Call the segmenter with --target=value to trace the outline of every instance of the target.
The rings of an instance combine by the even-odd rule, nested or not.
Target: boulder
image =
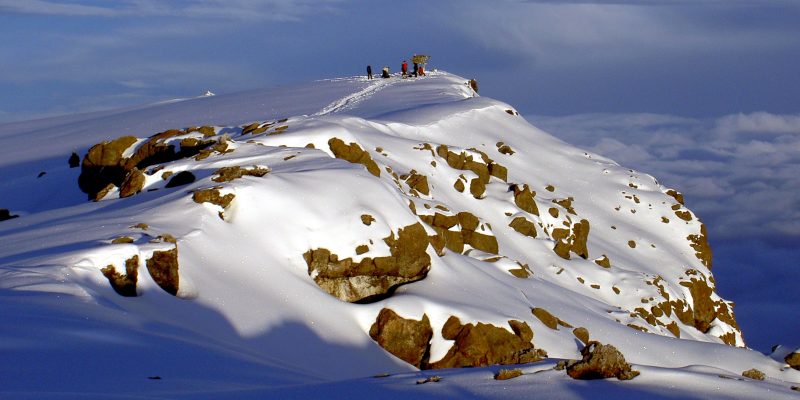
[[[525,322],[519,321],[508,321],[514,333],[501,327],[482,323],[462,325],[457,317],[451,316],[442,328],[442,335],[446,339],[455,341],[446,355],[440,360],[429,365],[430,369],[472,367],[502,364],[520,364],[538,361],[547,356],[542,349],[535,349],[530,340],[533,336],[533,332]]]
[[[397,357],[414,366],[422,369],[428,362],[430,343],[433,333],[428,317],[424,313],[421,320],[406,319],[399,316],[391,309],[383,308],[376,319],[369,332],[370,337],[386,350]]]
[[[568,364],[566,368],[568,375],[574,379],[581,379],[585,380],[594,379],[605,379],[615,377],[620,380],[629,380],[639,375],[639,372],[631,369],[631,365],[626,362],[623,355],[613,345],[605,345],[595,341],[590,341],[582,350],[582,360]]]

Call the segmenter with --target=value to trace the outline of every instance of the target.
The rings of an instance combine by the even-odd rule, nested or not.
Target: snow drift
[[[374,80],[348,78],[315,82],[299,86],[183,100],[129,109],[1,126],[0,207],[19,217],[0,222],[0,300],[2,304],[3,392],[10,396],[61,394],[109,396],[135,393],[145,396],[310,396],[347,387],[409,395],[400,378],[420,369],[527,363],[545,359],[578,359],[589,340],[614,345],[642,375],[607,390],[631,395],[668,396],[677,393],[657,382],[666,380],[685,387],[683,394],[761,397],[767,390],[789,398],[800,373],[745,347],[730,303],[716,295],[705,226],[684,204],[679,191],[661,186],[656,179],[568,145],[527,123],[509,104],[478,96],[464,78],[436,71],[423,78]],[[477,397],[513,397],[516,392],[500,393],[469,371],[444,373],[452,383],[423,385],[416,395],[441,396],[441,387],[460,387]],[[517,387],[552,378],[561,383],[548,390],[563,390],[572,380],[549,360],[528,365]],[[753,367],[766,374],[766,382],[742,378],[740,373]],[[71,169],[67,161],[72,151],[80,155],[81,165]],[[388,379],[364,378],[378,374],[399,374]],[[702,388],[713,384],[726,386],[721,392]],[[578,389],[568,396],[590,396]]]

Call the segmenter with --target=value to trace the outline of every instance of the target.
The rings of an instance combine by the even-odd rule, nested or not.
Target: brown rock
[[[430,189],[428,183],[427,176],[421,175],[415,172],[417,171],[412,171],[409,177],[405,180],[408,185],[413,189],[420,193],[426,195],[430,195]]]
[[[115,269],[113,265],[109,265],[101,270],[103,274],[108,280],[115,292],[120,295],[126,297],[137,297],[136,288],[138,277],[138,266],[139,260],[138,255],[135,255],[125,261],[126,271],[125,275],[119,274]]]
[[[610,260],[607,256],[608,255],[603,254],[600,258],[594,260],[595,263],[600,266],[604,268],[609,268],[611,267]]]
[[[137,168],[133,168],[127,175],[121,185],[119,193],[120,198],[124,198],[132,196],[138,193],[143,189],[145,181],[145,177],[143,173]]]
[[[556,330],[560,320],[545,309],[537,307],[533,307],[531,311],[533,315],[537,317],[544,325],[551,329]]]
[[[536,193],[531,191],[526,183],[521,187],[518,185],[511,185],[514,193],[514,201],[517,206],[521,209],[525,211],[538,216],[539,214],[538,207],[534,199]]]
[[[517,217],[508,225],[511,227],[517,232],[523,235],[533,238],[537,238],[536,224],[528,220],[524,217]]]
[[[761,371],[755,368],[751,368],[753,369],[747,370],[742,372],[742,376],[752,379],[762,381],[766,378],[765,374]]]
[[[146,265],[149,273],[155,282],[166,292],[176,296],[179,290],[178,255],[177,246],[172,249],[165,251],[154,251],[152,257],[146,260]]]
[[[370,337],[391,354],[418,368],[423,368],[428,362],[430,343],[433,333],[428,317],[424,313],[421,320],[406,319],[399,316],[393,311],[387,308],[383,308],[376,319],[369,332]]]
[[[338,256],[325,249],[315,249],[305,252],[304,258],[308,266],[308,272],[320,288],[343,301],[354,302],[370,302],[379,300],[400,285],[420,280],[426,276],[431,264],[430,258],[426,250],[430,241],[422,224],[416,223],[400,229],[397,236],[393,233],[384,240],[390,249],[390,256],[363,259],[359,262],[355,262],[350,258],[339,260]]]
[[[132,136],[124,136],[109,142],[102,142],[91,147],[84,158],[81,165],[81,173],[78,180],[79,187],[83,192],[88,194],[90,200],[98,199],[98,193],[112,183],[116,186],[121,185],[128,171],[124,166],[127,160],[121,156],[127,149],[138,140]]]
[[[228,182],[246,176],[262,177],[267,174],[270,170],[267,168],[255,166],[251,168],[247,169],[237,166],[230,167],[223,167],[214,172],[215,176],[212,180],[216,182]]]
[[[494,376],[494,380],[506,380],[515,378],[523,375],[522,370],[520,369],[500,369]]]
[[[590,336],[589,332],[586,328],[582,327],[578,327],[573,330],[573,335],[586,345],[590,342]]]
[[[574,379],[604,379],[615,377],[620,380],[629,380],[639,375],[639,372],[631,369],[631,365],[626,362],[623,355],[612,345],[604,345],[596,341],[591,341],[586,345],[582,351],[582,360],[567,366],[567,374]]]
[[[374,217],[368,214],[362,214],[361,216],[361,220],[363,224],[368,226],[372,224],[371,223],[376,221]]]
[[[196,203],[200,203],[207,202],[218,205],[224,208],[227,208],[235,197],[235,194],[229,193],[223,196],[220,193],[218,188],[212,188],[210,189],[204,189],[198,190],[193,192],[193,199]]]
[[[666,194],[674,198],[679,204],[683,205],[684,203],[684,195],[679,192],[673,189],[666,190]]]
[[[695,250],[696,257],[710,270],[712,266],[713,253],[707,239],[707,233],[705,225],[701,223],[699,235],[691,235],[687,236],[687,240],[690,242],[690,246]]]
[[[110,244],[124,244],[133,243],[134,239],[130,237],[126,236],[121,236],[123,237],[118,237],[112,240]]]
[[[784,359],[785,362],[792,368],[798,370],[800,370],[800,349],[798,349],[798,350],[787,355]]]
[[[520,335],[514,334],[503,328],[483,323],[460,325],[457,319],[450,318],[443,328],[442,333],[444,338],[452,338],[455,342],[445,356],[440,360],[430,364],[430,369],[484,366],[498,364],[519,364],[537,361],[547,356],[545,352],[540,349],[535,349],[532,343],[524,338],[532,337],[533,334],[524,322],[517,322],[516,326]]]
[[[364,165],[371,174],[377,177],[380,177],[380,170],[376,162],[373,160],[368,152],[364,150],[356,143],[345,144],[341,139],[335,138],[331,138],[328,143],[332,153],[337,158],[343,159],[350,162]]]

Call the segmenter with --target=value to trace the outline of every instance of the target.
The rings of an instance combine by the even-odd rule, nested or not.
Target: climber
[[[382,72],[382,78],[388,78],[390,77],[389,72],[389,68],[388,66],[384,66]]]
[[[408,64],[406,60],[404,60],[401,66],[402,77],[405,78],[407,77],[408,68]]]
[[[371,65],[367,65],[367,78],[369,79],[373,79],[372,72],[372,70]]]

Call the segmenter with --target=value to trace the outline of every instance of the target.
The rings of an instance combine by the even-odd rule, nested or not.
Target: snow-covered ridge
[[[412,366],[381,348],[370,335],[383,308],[409,320],[428,320],[432,333],[421,366],[436,366],[454,346],[443,328],[452,316],[464,324],[490,324],[517,335],[522,323],[533,332],[527,342],[553,359],[578,358],[583,344],[573,328],[584,327],[591,339],[617,346],[631,364],[669,369],[701,364],[724,376],[758,367],[782,390],[798,380],[798,373],[743,346],[730,303],[716,296],[704,228],[676,191],[661,186],[654,178],[570,146],[530,125],[507,104],[476,95],[462,77],[441,72],[417,79],[368,80],[347,78],[239,95],[220,95],[81,118],[71,117],[63,127],[57,119],[0,128],[0,138],[10,156],[0,187],[0,206],[21,217],[0,222],[0,292],[12,323],[1,332],[22,364],[57,388],[57,379],[33,362],[56,342],[66,358],[87,356],[100,366],[113,356],[125,359],[125,373],[165,374],[208,383],[216,373],[230,385],[305,383],[415,370]],[[73,149],[82,156],[82,168],[69,168],[65,161]],[[81,374],[119,379],[114,371],[89,368]],[[6,370],[25,388],[26,375]],[[214,365],[203,371],[197,361],[214,359]],[[26,330],[37,330],[40,336],[23,340]],[[41,152],[27,144],[35,136]],[[177,354],[165,362],[162,351]]]

